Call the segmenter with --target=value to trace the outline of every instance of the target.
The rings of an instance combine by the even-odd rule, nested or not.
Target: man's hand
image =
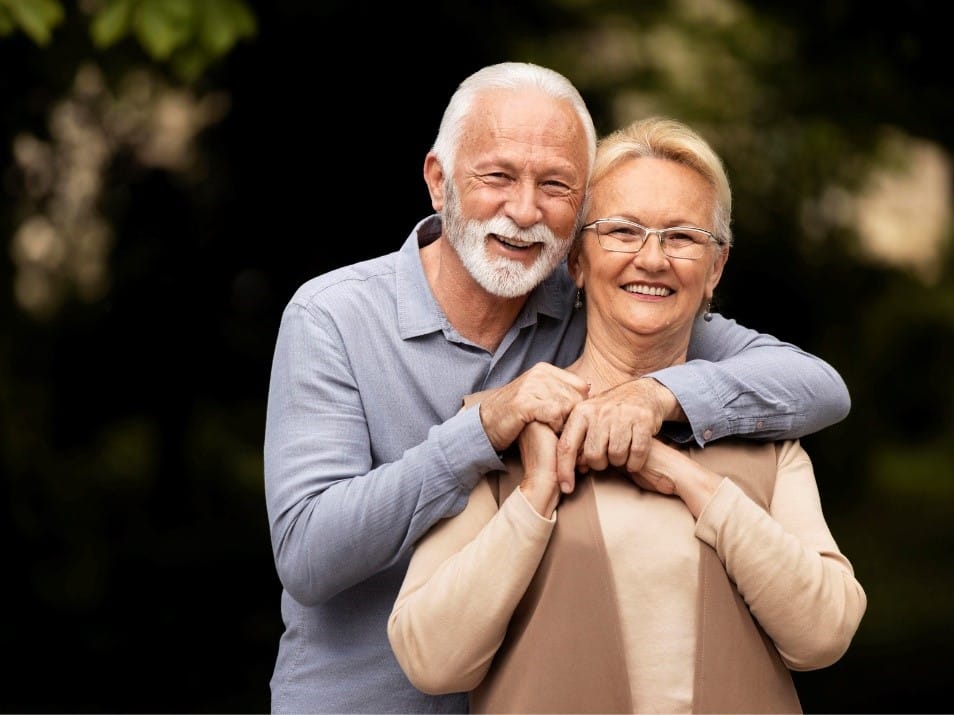
[[[485,431],[494,448],[499,452],[510,446],[527,424],[535,421],[546,425],[557,434],[563,429],[565,419],[574,407],[589,395],[589,384],[576,375],[547,363],[542,362],[535,365],[513,381],[497,389],[489,391],[480,401],[480,418]]]
[[[647,459],[652,439],[659,431],[664,421],[686,419],[674,395],[662,384],[651,378],[641,378],[622,384],[579,403],[566,419],[557,449],[558,474],[561,484],[573,484],[575,468],[583,472],[606,469],[610,465],[621,467],[632,473],[639,472]]]

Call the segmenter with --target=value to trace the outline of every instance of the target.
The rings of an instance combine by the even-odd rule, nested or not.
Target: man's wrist
[[[675,395],[664,385],[652,377],[647,376],[639,379],[652,386],[651,387],[654,400],[658,406],[659,413],[662,422],[687,422],[687,418]]]

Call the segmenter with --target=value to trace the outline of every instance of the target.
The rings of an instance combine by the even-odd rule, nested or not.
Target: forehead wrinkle
[[[582,184],[585,177],[586,157],[586,139],[578,118],[570,105],[547,98],[541,108],[538,96],[501,90],[487,93],[476,101],[485,104],[485,110],[472,115],[463,134],[465,147],[471,147],[470,155],[475,164],[490,162],[524,170],[539,162],[547,162],[563,172],[569,172],[576,183]]]

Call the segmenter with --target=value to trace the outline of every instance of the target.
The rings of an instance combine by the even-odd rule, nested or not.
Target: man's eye
[[[557,196],[561,196],[566,195],[572,192],[572,188],[568,185],[559,181],[545,181],[542,185],[544,191],[550,195]]]

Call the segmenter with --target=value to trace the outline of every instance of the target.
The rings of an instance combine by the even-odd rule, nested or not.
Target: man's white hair
[[[440,163],[446,176],[452,176],[465,122],[478,95],[486,90],[499,89],[534,89],[542,92],[556,100],[566,101],[573,107],[581,123],[587,139],[588,151],[588,176],[594,163],[596,148],[596,131],[591,115],[577,89],[565,76],[551,69],[530,63],[505,62],[484,67],[462,81],[447,105],[432,150]]]

